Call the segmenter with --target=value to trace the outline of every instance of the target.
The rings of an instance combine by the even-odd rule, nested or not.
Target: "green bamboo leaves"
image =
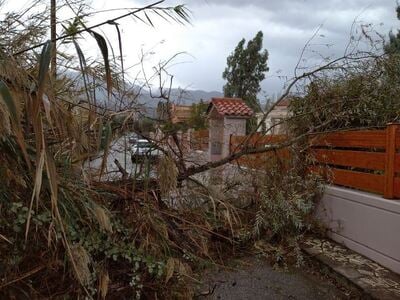
[[[1,79],[0,84],[0,93],[1,97],[5,104],[7,108],[11,118],[13,124],[18,124],[20,123],[19,118],[19,113],[18,115],[16,104],[9,90],[7,85]]]
[[[51,59],[51,51],[53,46],[51,41],[50,40],[45,43],[45,44],[42,49],[41,56],[40,54],[39,69],[38,90],[39,91],[43,91],[43,89],[46,77],[47,77]]]
[[[26,148],[21,125],[20,121],[19,112],[17,105],[8,87],[3,80],[0,80],[0,94],[1,98],[4,102],[8,110],[10,115],[13,132],[15,134],[17,142],[19,145],[23,154],[25,160],[29,169],[31,168],[31,165]]]
[[[99,47],[103,57],[105,70],[106,76],[106,80],[108,95],[109,99],[112,91],[112,82],[111,71],[108,54],[108,48],[107,43],[104,37],[96,32],[92,30],[88,31],[92,34],[96,41]]]

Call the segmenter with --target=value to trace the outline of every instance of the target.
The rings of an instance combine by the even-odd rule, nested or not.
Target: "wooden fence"
[[[230,153],[236,153],[243,150],[248,149],[259,149],[266,145],[273,144],[277,144],[286,140],[286,135],[262,135],[257,133],[249,137],[247,136],[231,136],[230,139],[230,146],[229,144]],[[235,161],[241,166],[255,169],[264,168],[269,161],[276,158],[285,159],[289,158],[289,153],[288,149],[283,149],[275,152],[261,153],[245,155]]]
[[[397,153],[400,147],[400,125],[396,124],[389,124],[385,130],[352,131],[332,133],[314,138],[310,141],[312,154],[315,159],[317,166],[312,167],[312,171],[321,172],[331,178],[332,182],[335,184],[375,193],[382,194],[385,198],[392,199],[400,197],[400,178],[398,174],[400,171],[400,154]]]
[[[310,153],[314,159],[314,165],[309,169],[328,177],[334,184],[380,194],[389,199],[400,198],[400,152],[400,124],[389,124],[386,129],[380,130],[346,131],[325,134],[310,138]],[[281,135],[277,136],[269,135],[265,136],[255,135],[251,137],[231,136],[230,153],[243,149],[242,143],[248,138],[247,146],[260,148],[264,145],[282,142],[286,137]],[[286,148],[275,152],[246,155],[237,160],[238,164],[248,167],[258,169],[263,166],[274,154],[282,158],[289,158],[289,152]]]
[[[208,129],[204,129],[204,130],[193,131],[191,135],[191,149],[196,150],[208,151],[209,135],[209,131]]]

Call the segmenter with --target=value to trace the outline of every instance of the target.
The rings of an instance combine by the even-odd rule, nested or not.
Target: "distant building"
[[[252,109],[246,105],[246,104],[241,98],[212,98],[207,110],[207,114],[209,121],[209,157],[211,161],[214,161],[220,159],[229,155],[230,139],[231,135],[243,136],[246,135],[246,120],[250,118],[254,113]]]
[[[172,124],[181,124],[179,125],[187,124],[191,117],[192,113],[192,106],[182,105],[178,105],[173,103],[169,104],[164,103],[158,105],[157,110],[157,115],[160,120],[166,121],[170,120]],[[190,149],[191,145],[191,136],[193,129],[189,128],[178,126],[179,130],[176,132],[177,139],[178,137],[180,143],[181,149],[185,151]],[[160,140],[164,135],[162,128],[157,128],[156,134]],[[170,135],[167,142],[171,145],[175,145],[175,141],[173,139]]]
[[[157,117],[162,120],[168,120],[170,115],[172,123],[176,124],[180,123],[184,123],[188,121],[189,120],[191,116],[192,106],[180,105],[178,105],[173,103],[168,105],[166,104],[159,104],[157,108]],[[167,107],[169,107],[169,112],[167,108]]]
[[[171,119],[172,123],[176,124],[180,123],[184,123],[190,120],[192,110],[192,106],[180,105],[173,104],[172,103],[170,113],[171,111]]]
[[[286,128],[285,123],[282,123],[284,119],[288,116],[288,107],[290,103],[290,98],[284,98],[277,103],[273,110],[270,112],[265,121],[265,127],[267,130],[270,128],[272,129],[267,133],[270,134],[285,134],[286,132]],[[264,114],[262,113],[257,113],[256,117],[257,115],[258,122],[261,122],[263,118]],[[261,126],[258,131],[262,130]]]

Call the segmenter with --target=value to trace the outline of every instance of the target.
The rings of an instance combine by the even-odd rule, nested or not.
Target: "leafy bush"
[[[311,173],[305,173],[303,169],[305,160],[300,160],[293,157],[297,154],[293,152],[289,161],[279,162],[279,159],[270,161],[263,171],[263,175],[259,175],[257,180],[259,197],[255,205],[255,216],[253,226],[253,231],[254,239],[260,239],[272,245],[273,253],[277,261],[282,261],[282,253],[286,253],[289,256],[295,256],[298,263],[302,258],[299,250],[299,244],[304,236],[312,230],[316,222],[314,218],[314,210],[318,202],[323,190],[323,184],[320,177]]]
[[[384,55],[377,57],[365,59],[345,68],[339,68],[315,78],[311,82],[306,88],[304,97],[293,97],[289,108],[292,116],[289,122],[289,128],[296,134],[312,131],[320,132],[345,128],[374,127],[384,126],[388,123],[398,121],[400,110],[400,55]]]
[[[280,242],[290,236],[299,236],[310,229],[312,222],[312,215],[319,196],[321,195],[322,187],[321,181],[319,177],[313,174],[300,175],[296,169],[292,169],[282,172],[282,169],[278,165],[269,167],[263,181],[260,185],[260,197],[257,206],[256,216],[254,226],[254,233],[258,236],[262,236],[268,240]]]

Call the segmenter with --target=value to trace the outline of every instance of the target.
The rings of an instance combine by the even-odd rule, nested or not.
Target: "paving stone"
[[[336,271],[343,275],[344,276],[352,279],[356,279],[362,276],[361,275],[358,270],[356,270],[352,268],[337,266]]]
[[[314,257],[322,262],[341,275],[345,277],[360,288],[367,294],[376,299],[400,299],[400,276],[363,256],[360,255],[349,249],[330,240],[311,238],[304,243],[303,250],[309,253],[314,253],[319,252]]]
[[[376,273],[362,269],[358,270],[358,271],[360,274],[372,277],[377,277],[378,275]]]

